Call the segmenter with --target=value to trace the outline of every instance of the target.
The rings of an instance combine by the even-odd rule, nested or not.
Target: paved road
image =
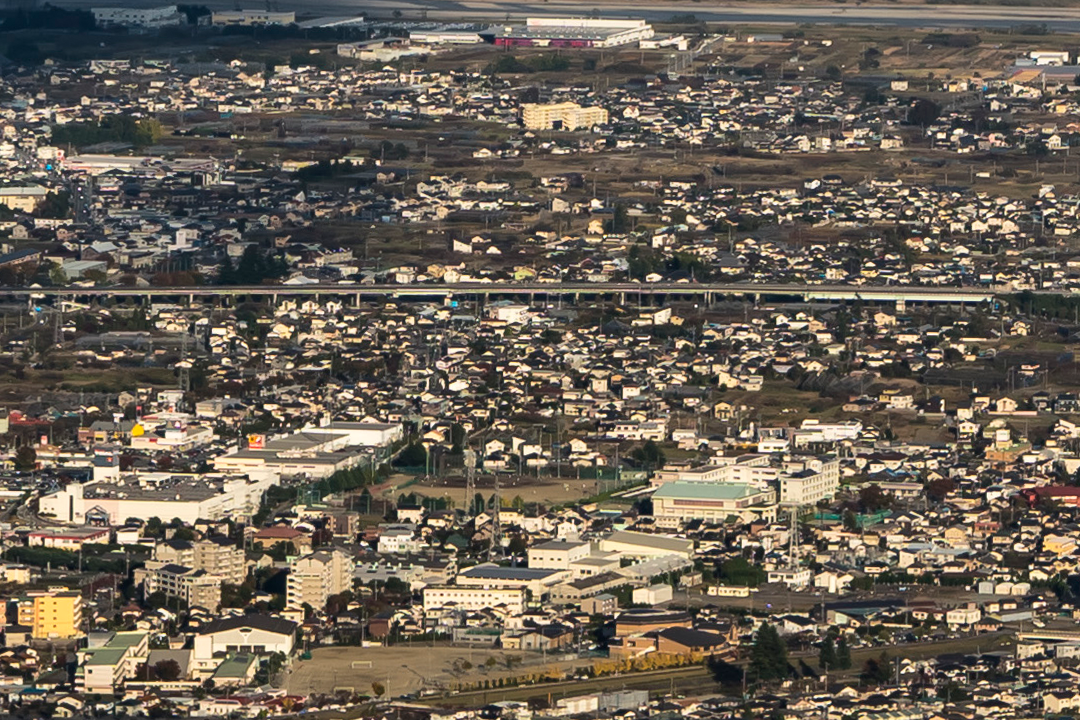
[[[277,0],[274,6],[306,16],[314,14],[345,15],[365,11],[388,19],[394,11],[401,11],[403,19],[453,20],[505,21],[507,17],[516,20],[529,16],[581,16],[597,9],[603,17],[634,17],[657,21],[679,14],[692,14],[700,20],[733,24],[770,24],[789,25],[798,23],[896,26],[938,28],[1004,28],[1043,22],[1060,31],[1080,31],[1080,8],[999,7],[958,5],[940,6],[889,4],[870,4],[850,7],[825,4],[787,4],[780,2],[753,2],[719,5],[682,0],[645,5],[634,0],[595,0],[591,2],[568,2],[564,0],[540,0],[531,2],[456,0],[368,0],[362,3],[351,0]],[[112,5],[124,7],[157,7],[161,0],[118,0]],[[71,8],[87,8],[102,4],[97,0],[61,0],[53,4]],[[234,9],[235,0],[204,0],[203,4],[213,9]]]

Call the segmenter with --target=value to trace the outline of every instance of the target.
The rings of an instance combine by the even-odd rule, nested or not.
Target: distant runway
[[[1044,23],[1056,31],[1080,31],[1080,8],[1049,8],[960,5],[873,4],[865,5],[816,4],[790,5],[780,2],[751,2],[726,5],[682,0],[644,4],[630,0],[568,2],[564,0],[541,0],[527,2],[468,0],[373,0],[359,2],[352,0],[274,0],[274,6],[282,10],[294,10],[299,14],[345,15],[364,12],[388,18],[395,11],[400,11],[402,19],[456,21],[470,20],[495,21],[518,20],[527,16],[580,16],[589,14],[595,9],[604,17],[634,17],[656,21],[690,13],[700,20],[731,24],[798,24],[802,23],[945,28],[1004,28]],[[161,4],[160,0],[115,0],[109,5],[127,7],[153,7]],[[54,4],[68,8],[101,6],[100,0],[60,0]],[[213,9],[235,9],[236,0],[204,0],[203,4]],[[239,3],[244,7],[261,8],[264,4],[258,0]]]

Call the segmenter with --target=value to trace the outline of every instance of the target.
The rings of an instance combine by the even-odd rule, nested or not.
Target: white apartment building
[[[825,443],[838,442],[857,439],[863,428],[862,422],[855,420],[830,423],[823,423],[816,419],[805,419],[794,435],[795,444],[797,447],[815,443]]]
[[[812,579],[812,571],[808,568],[796,566],[797,567],[786,567],[777,567],[767,571],[767,581],[770,583],[781,583],[792,589],[801,589],[809,586]]]
[[[202,570],[219,578],[221,582],[240,585],[247,577],[247,565],[244,551],[228,538],[222,537],[211,537],[200,541],[166,541],[154,547],[154,560],[189,567],[196,570]]]
[[[945,618],[947,625],[952,629],[970,626],[980,621],[982,617],[981,610],[973,603],[969,603],[961,607],[953,608],[947,611]]]
[[[124,680],[134,676],[139,666],[149,658],[149,633],[139,631],[114,633],[105,643],[79,651],[81,665],[76,674],[76,682],[86,693],[111,695]]]
[[[380,528],[377,549],[378,554],[406,554],[420,551],[424,545],[421,540],[415,537],[415,526],[409,525],[395,525],[390,527]]]
[[[840,487],[840,464],[837,458],[812,458],[798,463],[790,464],[788,470],[779,476],[780,503],[784,504],[799,505],[812,505],[822,500],[831,500]]]
[[[597,107],[584,107],[572,102],[541,104],[528,103],[523,105],[522,114],[523,123],[528,130],[562,130],[571,131],[583,128],[589,128],[595,125],[602,125],[608,123],[608,113],[606,109]]]
[[[317,609],[322,609],[330,596],[339,594],[352,588],[353,563],[347,554],[338,550],[317,551],[297,559],[290,567],[287,583],[287,605],[291,608],[298,608],[306,604]]]
[[[203,571],[179,565],[148,561],[145,568],[136,571],[136,579],[142,578],[145,596],[160,592],[168,598],[175,598],[181,600],[189,607],[200,607],[216,613],[221,603],[221,578]]]

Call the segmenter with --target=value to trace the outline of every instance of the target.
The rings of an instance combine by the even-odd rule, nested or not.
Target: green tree
[[[878,658],[869,658],[865,663],[860,678],[867,683],[881,684],[887,683],[890,678],[890,662],[887,654],[883,652]]]
[[[838,668],[838,661],[835,643],[832,633],[829,633],[823,642],[819,651],[819,663],[823,671],[826,671]]]
[[[159,680],[167,682],[172,682],[178,680],[181,674],[181,668],[176,660],[168,659],[157,662],[153,667],[153,675]]]
[[[227,254],[218,272],[218,284],[225,285],[258,285],[269,279],[277,279],[288,273],[288,267],[284,260],[264,251],[256,244],[250,244],[245,247],[238,264],[234,268],[231,260]]]
[[[836,653],[837,667],[842,670],[849,670],[852,666],[852,661],[850,649],[846,637],[842,635],[839,639],[836,648]]]
[[[859,528],[859,523],[858,518],[852,510],[848,509],[843,513],[843,525],[846,531],[851,532],[856,532]]]
[[[858,503],[861,511],[867,513],[873,513],[883,509],[889,508],[892,504],[893,500],[890,494],[882,490],[880,486],[876,484],[870,484],[860,488],[858,494]]]
[[[644,443],[641,447],[635,449],[633,455],[634,459],[647,469],[655,469],[663,466],[666,461],[666,457],[663,451],[656,442],[650,439]]]
[[[418,467],[426,465],[427,459],[427,451],[423,444],[415,441],[404,447],[395,460],[394,465],[402,467]]]
[[[71,211],[70,200],[70,194],[65,191],[47,193],[44,199],[36,209],[35,214],[39,217],[53,219],[61,219],[69,217]]]
[[[624,204],[618,203],[615,207],[611,220],[607,222],[605,228],[608,232],[616,234],[630,231],[630,223],[627,209]]]
[[[745,558],[740,556],[726,560],[719,567],[719,578],[730,585],[756,587],[766,580],[767,575],[763,569],[752,564]]]
[[[941,108],[935,101],[925,98],[919,98],[909,112],[908,117],[908,122],[913,125],[924,126],[932,124],[939,116],[941,112]]]
[[[53,285],[60,286],[68,285],[69,280],[67,275],[60,265],[54,264],[50,269],[49,274],[50,281]]]
[[[749,671],[756,680],[766,681],[779,680],[787,677],[789,671],[786,645],[775,628],[767,622],[761,625],[757,632],[751,652]]]
[[[951,478],[945,477],[941,477],[930,481],[927,485],[926,493],[929,498],[937,502],[941,502],[950,494],[955,490],[955,483]]]
[[[23,445],[15,452],[14,463],[15,469],[19,471],[29,471],[35,469],[37,465],[37,457],[36,450],[32,447],[27,445]]]
[[[163,129],[161,123],[157,119],[151,118],[146,118],[141,120],[136,124],[135,139],[135,144],[141,147],[156,144],[161,138],[163,134]]]

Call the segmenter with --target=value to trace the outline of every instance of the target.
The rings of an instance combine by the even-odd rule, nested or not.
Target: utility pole
[[[185,394],[190,392],[190,382],[189,365],[187,359],[187,346],[188,336],[185,329],[182,338],[181,360],[178,364],[179,373],[178,376],[178,385],[180,390]]]
[[[492,530],[489,551],[489,559],[494,555],[501,542],[501,520],[500,516],[501,504],[501,488],[499,476],[496,472],[495,476],[494,505],[492,516]]]
[[[474,509],[476,454],[471,448],[466,447],[463,454],[464,463],[466,468],[465,515],[466,519],[472,518],[475,514]]]

